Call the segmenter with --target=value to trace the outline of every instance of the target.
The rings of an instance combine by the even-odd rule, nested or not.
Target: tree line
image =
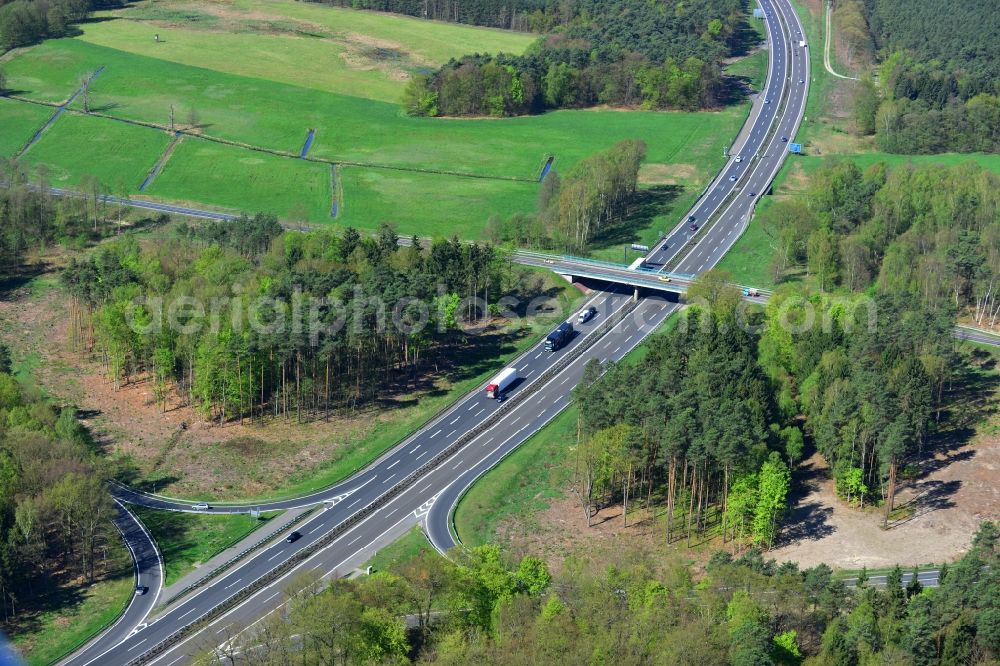
[[[288,615],[271,614],[233,642],[255,646],[252,652],[224,642],[220,650],[206,649],[194,662],[204,664],[222,661],[260,666],[292,663],[490,665],[606,663],[623,665],[730,664],[734,666],[904,664],[928,666],[993,664],[1000,655],[1000,555],[997,524],[986,522],[980,528],[967,555],[943,569],[940,587],[925,590],[916,579],[905,583],[899,566],[889,572],[885,587],[873,586],[864,571],[851,589],[824,564],[803,571],[794,563],[765,560],[755,548],[736,559],[724,551],[712,556],[703,574],[695,573],[690,563],[654,557],[621,544],[610,563],[606,558],[567,558],[558,572],[550,573],[544,562],[528,555],[519,561],[492,545],[453,553],[452,562],[427,551],[387,571],[350,580],[338,580],[324,590],[302,577],[286,587]],[[416,626],[407,632],[403,617],[413,618]]]
[[[579,413],[573,490],[588,521],[601,507],[620,502],[627,520],[630,505],[658,506],[666,512],[667,541],[706,533],[770,548],[778,534],[792,481],[791,474],[807,450],[817,450],[828,463],[840,496],[855,507],[881,505],[886,523],[891,519],[902,469],[931,455],[943,408],[955,398],[949,388],[965,367],[950,338],[954,312],[928,310],[897,295],[835,300],[796,285],[783,286],[773,295],[764,313],[747,312],[739,305],[740,295],[723,271],[701,275],[687,296],[697,306],[684,313],[671,331],[651,337],[642,361],[606,366],[591,362],[574,394]]]
[[[801,421],[806,439],[827,461],[839,495],[855,507],[882,505],[885,524],[891,520],[901,469],[933,455],[934,434],[947,429],[941,419],[942,409],[956,398],[949,388],[965,368],[950,334],[954,323],[953,312],[928,310],[900,295],[878,295],[874,298],[831,299],[791,286],[778,289],[767,305],[769,324],[761,337],[759,361],[774,384],[775,397],[784,413]],[[820,320],[809,326],[810,317]]]
[[[103,200],[103,195],[112,193],[112,188],[91,174],[84,174],[75,196],[55,196],[49,192],[50,183],[47,169],[43,164],[31,169],[18,161],[0,158],[0,269],[18,266],[33,255],[40,255],[56,244],[77,249],[85,247],[88,243],[122,231],[127,207],[110,204]]]
[[[5,0],[0,3],[0,53],[10,49],[35,43],[44,39],[66,36],[71,30],[71,24],[85,19],[93,9],[119,6],[123,3],[109,0]]]
[[[424,249],[415,237],[409,247],[400,247],[395,232],[383,225],[375,237],[363,237],[355,230],[282,233],[273,217],[258,214],[222,224],[182,228],[178,237],[143,247],[130,234],[103,246],[84,260],[72,259],[60,278],[73,300],[72,324],[75,344],[98,355],[116,387],[147,376],[164,410],[172,396],[184,399],[207,417],[220,420],[274,417],[310,418],[377,400],[387,390],[409,390],[427,379],[424,370],[456,364],[470,345],[457,325],[505,311],[498,303],[503,287],[517,288],[517,280],[503,252],[486,245],[439,239]]]
[[[576,252],[585,252],[592,243],[624,221],[637,191],[639,169],[646,156],[646,146],[641,140],[626,140],[615,144],[610,150],[582,159],[562,179],[556,171],[551,171],[546,175],[538,194],[536,214],[517,213],[507,220],[494,215],[487,221],[486,234],[493,242],[546,249],[556,248]]]
[[[880,149],[894,153],[997,152],[1000,148],[1000,49],[994,36],[1000,26],[993,4],[983,0],[961,3],[944,11],[939,3],[928,0],[864,0],[863,7],[874,48],[879,54],[878,87],[868,77],[859,84],[855,99],[855,116],[858,130],[863,134],[874,135]],[[857,11],[849,11],[851,43],[863,44],[858,32]],[[851,6],[863,4],[853,0]]]
[[[574,394],[580,417],[575,456],[575,491],[588,522],[597,509],[613,501],[623,502],[627,525],[629,500],[652,506],[654,498],[665,507],[667,540],[682,536],[688,540],[712,527],[724,537],[769,546],[774,540],[790,486],[789,465],[797,462],[802,453],[802,432],[778,408],[770,379],[759,364],[757,338],[735,323],[737,296],[727,291],[715,273],[693,288],[695,298],[706,293],[709,309],[696,308],[682,315],[681,323],[665,334],[650,337],[647,355],[640,362],[613,364],[606,368],[592,360]],[[742,490],[740,509],[730,500]]]
[[[523,56],[475,54],[451,61],[432,74],[413,76],[402,99],[405,110],[412,115],[435,116],[491,115],[499,117],[541,112],[547,109],[585,107],[601,104],[694,110],[718,105],[724,94],[721,60],[731,54],[736,34],[745,20],[745,5],[739,0],[699,0],[677,4],[671,12],[657,3],[636,3],[625,0],[578,0],[576,17],[564,25],[559,25],[532,45]]]
[[[78,421],[74,407],[56,405],[24,386],[11,374],[10,351],[0,344],[0,609],[0,619],[9,630],[16,629],[26,610],[32,610],[38,601],[68,581],[81,578],[89,582],[109,573],[117,573],[125,564],[117,556],[107,558],[107,548],[119,538],[111,522],[116,510],[103,482],[109,473],[87,431]]]
[[[981,325],[996,325],[1000,311],[1000,223],[995,214],[1000,201],[1000,178],[971,162],[950,167],[901,165],[890,169],[880,162],[862,171],[854,162],[844,161],[819,169],[802,195],[779,201],[760,215],[760,224],[776,249],[771,270],[778,281],[790,270],[804,267],[823,291],[840,288],[859,293],[874,284],[880,292],[903,295],[921,302],[929,309],[952,309],[972,315]]]
[[[578,15],[580,3],[570,0],[504,0],[500,2],[491,0],[311,0],[337,6],[402,14],[428,19],[522,31],[543,32],[555,26],[567,23]]]

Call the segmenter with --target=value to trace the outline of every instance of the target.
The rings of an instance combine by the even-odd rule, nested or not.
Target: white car
[[[735,157],[735,162],[739,163],[743,161],[743,157],[739,155]]]
[[[192,509],[196,511],[205,511],[211,508],[209,504],[205,503],[199,503],[192,505]]]

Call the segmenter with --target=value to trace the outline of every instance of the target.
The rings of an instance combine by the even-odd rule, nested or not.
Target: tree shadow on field
[[[657,217],[667,214],[671,205],[681,194],[683,187],[676,185],[658,185],[638,190],[630,206],[628,214],[616,224],[606,229],[594,239],[591,245],[592,249],[603,249],[617,245],[639,242],[641,231],[652,226]],[[670,222],[670,227],[675,223]]]
[[[95,113],[107,113],[123,106],[117,102],[108,102],[97,104],[90,103],[90,112]]]

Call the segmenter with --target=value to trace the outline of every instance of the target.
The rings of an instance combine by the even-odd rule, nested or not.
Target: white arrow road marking
[[[440,491],[428,500],[424,502],[421,506],[414,510],[414,515],[418,520],[422,519],[429,514],[434,504],[443,492],[444,490]]]

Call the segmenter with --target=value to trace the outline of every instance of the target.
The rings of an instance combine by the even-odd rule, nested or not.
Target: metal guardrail
[[[297,552],[290,558],[198,618],[180,628],[159,643],[129,662],[127,666],[138,666],[148,662],[193,632],[215,619],[282,576],[300,563],[327,546],[352,527],[358,524],[413,485],[422,477],[442,464],[467,444],[498,422],[515,407],[524,401],[580,357],[608,332],[636,309],[637,301],[631,301],[601,326],[524,389],[513,396],[479,424],[464,434],[430,460],[383,494],[336,526],[322,538]]]
[[[268,536],[256,542],[228,560],[219,565],[194,582],[183,588],[167,602],[164,607],[168,606],[196,589],[200,588],[232,567],[241,560],[272,542],[282,535],[286,529],[294,526],[303,521],[317,510],[318,505],[308,509],[290,521],[282,528],[277,530]]]

